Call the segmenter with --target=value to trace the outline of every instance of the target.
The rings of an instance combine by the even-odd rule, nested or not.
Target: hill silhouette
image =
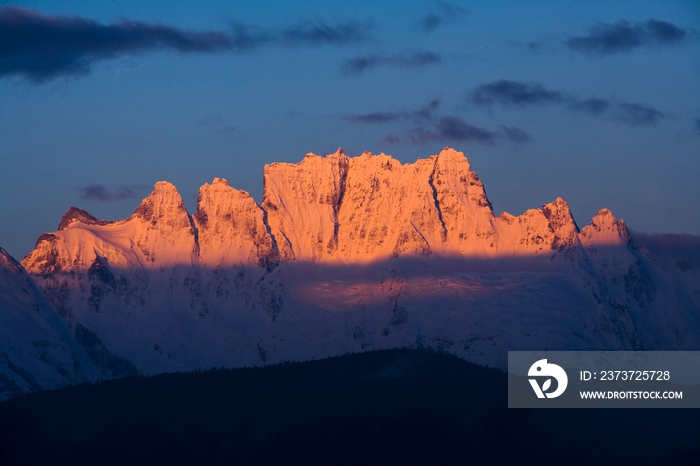
[[[188,464],[438,464],[451,461],[456,464],[697,464],[700,457],[700,410],[520,410],[507,408],[507,376],[502,371],[473,364],[451,355],[417,350],[399,349],[348,355],[322,360],[262,367],[163,374],[151,377],[136,376],[26,395],[0,403],[0,461],[7,465],[34,464],[171,465]]]

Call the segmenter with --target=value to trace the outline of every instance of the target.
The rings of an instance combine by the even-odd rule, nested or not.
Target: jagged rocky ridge
[[[565,201],[560,199],[519,215],[495,215],[481,181],[461,152],[445,148],[440,154],[405,165],[385,154],[348,157],[340,150],[324,158],[310,153],[298,164],[276,163],[264,167],[264,197],[260,207],[249,195],[218,178],[200,188],[195,215],[189,215],[177,190],[168,182],[158,182],[129,219],[104,222],[75,207],[62,217],[58,231],[40,236],[36,248],[21,262],[81,342],[104,378],[140,371],[145,373],[226,365],[230,366],[307,359],[368,349],[413,345],[451,352],[477,362],[503,367],[508,349],[700,349],[700,283],[696,256],[679,258],[688,267],[675,267],[673,260],[655,255],[635,244],[624,222],[603,208],[583,230],[578,228]]]

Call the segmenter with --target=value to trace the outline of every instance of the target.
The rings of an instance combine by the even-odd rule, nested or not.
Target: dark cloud
[[[409,115],[409,117],[413,117],[417,118],[428,119],[432,117],[435,110],[437,110],[441,103],[439,99],[434,99],[426,105],[416,110]]]
[[[501,125],[499,129],[499,135],[509,141],[517,144],[531,142],[532,138],[530,134],[520,128],[516,127],[510,127]]]
[[[479,85],[471,95],[471,99],[473,103],[480,106],[498,104],[509,106],[525,107],[529,106],[564,102],[565,98],[561,92],[548,90],[542,85],[538,83],[525,83],[507,80],[501,80],[490,83]]]
[[[211,53],[229,50],[237,52],[244,52],[264,44],[289,45],[344,44],[366,40],[369,26],[351,22],[329,25],[322,21],[303,22],[294,27],[264,30],[246,27],[238,23],[233,23],[230,31],[193,31],[172,26],[121,19],[113,23],[105,24],[76,16],[56,16],[14,6],[0,7],[0,77],[8,75],[20,75],[36,82],[41,82],[63,75],[74,75],[87,74],[95,61],[157,49],[171,50],[181,53]]]
[[[643,46],[656,45],[673,45],[681,42],[687,35],[687,30],[668,22],[651,19],[644,22],[632,23],[623,19],[612,24],[608,23],[600,23],[589,29],[587,35],[573,37],[564,42],[569,49],[579,52],[594,55],[605,55],[629,51]]]
[[[341,67],[341,71],[346,75],[360,75],[367,71],[383,66],[395,68],[419,68],[440,63],[442,60],[441,55],[431,52],[416,52],[408,54],[389,56],[376,54],[363,56],[350,59],[344,61]]]
[[[498,140],[505,139],[511,142],[518,143],[530,142],[531,138],[529,134],[520,128],[502,126],[495,132],[488,129],[473,125],[456,116],[447,116],[437,120],[428,127],[423,126],[416,129],[409,135],[409,141],[415,145],[422,145],[430,142],[437,141],[464,143],[472,143],[491,146],[496,144]]]
[[[95,200],[105,202],[111,201],[113,197],[111,192],[103,185],[97,185],[93,184],[81,188],[81,198],[85,200]]]
[[[436,127],[439,137],[449,140],[463,142],[475,142],[481,144],[494,144],[496,137],[494,133],[484,128],[478,127],[464,122],[461,118],[448,116],[442,118],[437,122]]]
[[[132,188],[123,186],[112,190],[105,186],[100,184],[91,184],[84,187],[80,188],[81,196],[82,200],[92,201],[107,202],[118,201],[135,198],[137,194]]]
[[[219,115],[212,116],[206,117],[198,121],[200,125],[218,134],[226,135],[235,133],[238,129],[236,127],[231,125]]]
[[[128,187],[120,187],[115,190],[113,197],[113,200],[118,201],[135,198],[136,194],[134,190]]]
[[[668,115],[650,106],[635,103],[623,102],[596,97],[582,98],[570,95],[562,91],[552,90],[539,83],[528,83],[506,80],[500,80],[495,82],[478,85],[469,96],[469,101],[478,106],[490,106],[497,104],[505,106],[523,108],[540,105],[558,105],[573,111],[590,115],[596,117],[606,117],[630,126],[652,126],[657,124]]]
[[[351,115],[345,115],[341,116],[342,120],[361,123],[376,124],[388,123],[403,120],[410,120],[417,121],[430,119],[434,111],[439,107],[440,103],[439,99],[434,99],[426,105],[414,110],[395,112],[379,112]]]
[[[652,107],[640,104],[630,103],[619,103],[616,107],[616,113],[615,118],[623,123],[634,126],[654,126],[667,115]]]
[[[418,26],[423,32],[429,33],[434,31],[439,27],[452,21],[457,18],[466,14],[467,10],[461,7],[453,5],[444,1],[436,1],[434,7],[433,11],[427,14],[419,21]]]
[[[421,107],[411,110],[371,113],[341,116],[341,120],[367,124],[383,124],[399,122],[410,122],[416,125],[406,138],[411,144],[420,145],[435,141],[467,143],[473,143],[485,145],[493,145],[499,140],[507,140],[514,143],[523,143],[528,142],[532,139],[528,133],[521,129],[516,127],[501,126],[496,132],[470,124],[458,117],[454,116],[437,117],[435,113],[440,106],[440,99],[435,99]],[[383,138],[382,142],[393,145],[401,141],[402,137],[395,134],[389,134]]]
[[[231,36],[222,32],[209,31],[197,32],[161,25],[125,20],[106,25],[74,16],[55,16],[45,15],[35,10],[27,10],[12,6],[0,8],[0,76],[18,74],[38,82],[61,75],[87,73],[91,64],[96,60],[115,57],[122,54],[154,49],[169,49],[184,53],[220,51],[231,47]]]

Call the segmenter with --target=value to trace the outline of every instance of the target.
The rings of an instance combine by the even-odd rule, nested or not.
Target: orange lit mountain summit
[[[603,209],[581,236],[567,204],[562,198],[516,217],[507,213],[496,217],[480,180],[463,153],[445,148],[440,154],[405,165],[389,156],[366,153],[350,159],[340,150],[325,157],[309,154],[298,164],[276,163],[265,167],[262,208],[245,192],[229,186],[226,180],[217,178],[201,187],[196,210],[191,220],[176,188],[168,182],[158,182],[151,193],[128,219],[118,222],[99,221],[72,208],[63,218],[58,232],[45,237],[22,263],[32,272],[53,271],[54,264],[41,259],[46,255],[59,257],[66,262],[59,267],[89,268],[98,255],[111,259],[115,265],[131,261],[162,265],[191,263],[193,253],[199,265],[210,267],[240,264],[266,266],[292,260],[331,263],[363,263],[408,256],[481,257],[532,255],[566,250],[580,243],[600,243],[603,236],[612,245],[629,241],[627,227]],[[113,257],[109,255],[127,249],[132,250],[131,257]],[[91,252],[81,254],[67,245],[81,245]]]

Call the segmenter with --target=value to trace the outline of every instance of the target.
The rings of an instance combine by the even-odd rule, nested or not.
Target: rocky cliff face
[[[267,212],[270,227],[279,247],[283,260],[294,260],[353,263],[370,262],[403,256],[426,256],[488,257],[546,252],[576,246],[578,230],[565,201],[561,199],[516,217],[506,213],[496,218],[481,181],[463,154],[452,149],[444,149],[441,153],[411,164],[402,164],[389,156],[366,153],[350,159],[341,150],[326,157],[308,154],[300,164],[274,164],[266,167],[263,207]]]
[[[277,246],[266,221],[266,214],[248,193],[231,187],[225,179],[215,178],[211,185],[205,184],[200,188],[194,222],[198,234],[199,264],[213,269],[225,267],[246,266],[255,266],[271,271],[279,264],[279,255]]]
[[[131,373],[262,363],[327,356],[366,349],[411,345],[442,349],[479,362],[503,367],[507,349],[700,349],[700,299],[694,278],[700,269],[695,254],[668,261],[635,244],[624,222],[603,208],[580,232],[567,203],[560,198],[517,216],[503,213],[496,218],[481,181],[462,153],[446,148],[439,154],[404,165],[385,154],[348,157],[340,150],[325,157],[309,154],[298,164],[271,164],[264,169],[264,195],[261,205],[220,178],[201,187],[195,214],[190,217],[175,186],[160,181],[129,219],[106,223],[75,207],[65,214],[57,231],[40,236],[36,247],[22,262],[104,378]]]
[[[340,150],[324,158],[310,153],[298,164],[287,164],[277,163],[264,167],[264,188],[263,207],[267,213],[272,233],[276,238],[280,253],[285,260],[321,260],[334,254],[338,247],[338,212],[344,195],[349,161],[348,157]]]

